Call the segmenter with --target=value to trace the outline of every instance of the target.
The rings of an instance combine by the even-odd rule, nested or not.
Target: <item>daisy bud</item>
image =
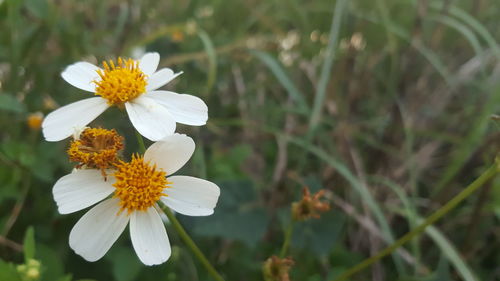
[[[264,281],[290,281],[289,272],[294,263],[293,258],[289,257],[281,259],[273,255],[264,262],[263,269]]]
[[[38,280],[40,276],[40,272],[39,268],[30,268],[26,273],[26,278],[29,280]]]
[[[26,263],[27,264],[18,265],[16,268],[18,272],[19,272],[22,279],[23,280],[30,281],[39,280],[40,276],[40,269],[41,263],[37,260],[33,259],[29,259]]]
[[[311,196],[310,192],[308,187],[304,187],[303,192],[303,197],[300,201],[292,203],[292,216],[295,221],[303,221],[312,218],[319,218],[321,213],[328,211],[330,207],[329,203],[320,201],[320,199],[324,196],[325,190],[321,190]]]

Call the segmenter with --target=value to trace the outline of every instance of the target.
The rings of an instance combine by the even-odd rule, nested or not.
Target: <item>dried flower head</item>
[[[70,161],[80,163],[75,167],[79,168],[86,167],[86,168],[99,169],[104,176],[106,176],[105,170],[115,168],[119,161],[119,153],[124,148],[123,139],[114,129],[110,130],[99,128],[87,128],[81,132],[79,136],[72,141],[67,152],[69,157]]]
[[[291,257],[283,258],[282,259],[274,255],[265,261],[263,268],[264,281],[290,281],[289,272],[294,263],[293,259]]]
[[[293,219],[297,221],[301,221],[306,220],[310,218],[319,218],[321,213],[328,211],[331,208],[328,202],[319,201],[324,196],[325,190],[320,190],[316,193],[311,196],[310,192],[308,187],[304,187],[303,192],[303,197],[300,201],[292,203],[292,215]]]

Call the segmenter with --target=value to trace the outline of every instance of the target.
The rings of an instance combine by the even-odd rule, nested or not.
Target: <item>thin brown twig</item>
[[[0,236],[0,244],[4,245],[16,251],[21,252],[23,251],[23,247],[22,245],[7,238],[3,236]]]
[[[3,236],[7,236],[13,226],[17,220],[22,209],[23,209],[26,198],[31,184],[31,176],[28,175],[24,177],[24,182],[22,192],[20,197],[14,206],[9,217],[6,222],[1,234]]]
[[[264,47],[268,43],[269,43],[275,40],[268,36],[251,36],[246,38],[245,38],[226,45],[215,48],[215,52],[218,56],[220,54],[229,53],[241,49],[252,48],[252,46],[249,46],[249,42],[257,42]],[[208,59],[208,55],[206,51],[195,52],[172,56],[167,58],[160,63],[163,65],[173,65],[185,63],[190,61],[199,60],[203,60]]]

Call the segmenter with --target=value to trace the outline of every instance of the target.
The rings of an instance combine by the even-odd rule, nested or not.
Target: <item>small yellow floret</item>
[[[127,210],[129,214],[134,211],[144,211],[155,204],[162,196],[168,196],[162,192],[171,183],[166,180],[166,172],[161,170],[157,170],[156,165],[151,166],[149,163],[144,161],[143,157],[133,154],[131,162],[120,162],[114,175],[116,179],[116,181],[113,185],[116,189],[114,196],[120,199],[121,210]]]
[[[97,72],[101,79],[93,81],[97,85],[95,94],[107,99],[108,105],[122,105],[127,102],[136,98],[145,92],[147,83],[146,79],[147,77],[141,70],[138,65],[138,62],[131,59],[125,60],[119,57],[116,64],[111,59],[108,64],[105,60],[103,63],[104,70],[99,69]]]
[[[41,112],[36,112],[28,115],[27,120],[28,127],[33,130],[38,130],[42,127],[41,126],[44,116]]]
[[[174,31],[171,35],[172,41],[175,42],[180,42],[184,41],[184,35],[181,31],[178,30]]]
[[[78,162],[77,168],[81,168],[83,166],[90,168],[100,169],[105,177],[105,169],[114,168],[119,162],[119,152],[124,148],[123,139],[114,129],[110,130],[99,128],[87,128],[81,133],[79,138],[72,141],[67,152],[69,156],[70,161],[74,162]]]

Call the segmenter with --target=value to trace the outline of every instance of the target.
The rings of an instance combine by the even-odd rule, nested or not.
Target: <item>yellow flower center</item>
[[[96,80],[92,81],[97,85],[95,94],[107,99],[108,105],[120,105],[136,98],[145,92],[145,89],[147,84],[146,80],[147,76],[142,72],[138,65],[138,62],[131,59],[125,60],[119,57],[116,64],[111,59],[109,62],[103,61],[103,65],[104,69],[97,70],[98,75],[100,76],[101,80]]]
[[[117,181],[112,185],[116,188],[114,196],[120,199],[121,211],[127,209],[128,213],[135,211],[144,211],[155,204],[159,200],[161,196],[168,196],[163,193],[164,189],[169,187],[170,182],[167,181],[165,172],[161,170],[157,170],[156,165],[152,166],[148,163],[144,161],[143,157],[133,154],[131,162],[120,162],[114,175]]]
[[[79,138],[72,141],[67,152],[71,162],[78,162],[77,168],[84,166],[88,168],[100,169],[105,177],[105,170],[113,167],[119,163],[119,158],[118,153],[124,148],[123,139],[115,130],[108,130],[100,128],[87,128],[81,133]]]

